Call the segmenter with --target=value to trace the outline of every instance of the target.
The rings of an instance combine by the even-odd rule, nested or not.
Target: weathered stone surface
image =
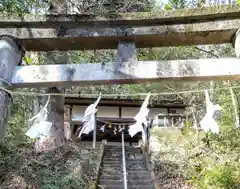
[[[235,49],[236,56],[239,58],[240,56],[240,28],[236,33],[233,40],[234,40],[233,43],[233,45]]]
[[[0,35],[10,34],[24,40],[22,41],[27,50],[36,51],[59,50],[105,49],[112,48],[117,48],[119,40],[123,40],[136,41],[136,48],[186,45],[201,44],[211,44],[230,43],[235,33],[240,26],[240,13],[239,15],[240,6],[224,6],[220,7],[214,7],[197,9],[154,12],[129,13],[108,15],[101,17],[94,15],[26,15],[22,17],[11,15],[1,15],[0,28]]]
[[[116,49],[119,41],[134,41],[137,48],[150,47],[176,46],[181,45],[208,44],[231,43],[234,35],[240,26],[240,19],[235,19],[233,20],[225,20],[187,24],[164,25],[160,26],[134,27],[111,27],[103,28],[97,27],[62,29],[60,33],[56,32],[56,28],[0,28],[0,35],[10,34],[23,40],[24,45],[27,50],[36,51],[59,50],[71,50],[94,49]]]
[[[47,121],[51,122],[52,123],[52,127],[51,128],[48,136],[43,136],[39,139],[36,140],[35,145],[35,149],[38,153],[43,151],[45,152],[53,150],[65,144],[66,141],[64,133],[64,98],[61,96],[56,96],[52,95],[48,107],[48,112]],[[50,88],[45,92],[48,93],[59,93],[59,90],[56,88]]]
[[[48,136],[46,136],[36,140],[35,145],[35,150],[39,152],[44,151],[49,151],[64,145],[66,141],[66,139],[64,129],[64,97],[59,95],[58,96],[52,95],[50,99],[50,102],[47,107],[48,111],[47,119],[46,120],[52,124],[51,128],[49,132]],[[51,1],[51,6],[50,6],[48,11],[51,13],[62,14],[66,14],[67,12],[67,1],[65,0],[54,0],[56,1]],[[67,61],[68,57],[66,52],[60,55],[57,53],[51,52],[47,52],[45,56],[46,59],[49,59],[53,61],[58,61],[59,63],[62,59],[63,60]],[[64,89],[57,88],[56,85],[52,87],[45,90],[46,93],[63,93]],[[61,32],[62,28],[58,28],[54,27],[55,31],[54,31],[58,38],[61,34]],[[47,63],[44,60],[45,64]]]
[[[131,42],[120,42],[118,45],[117,56],[116,58],[115,71],[121,73],[121,72],[126,73],[124,72],[130,71],[129,68],[129,67],[133,67],[132,66],[139,61],[137,61],[137,57],[135,43]]]
[[[108,25],[108,26],[125,25],[134,26],[139,25],[143,26],[144,25],[184,23],[194,22],[199,21],[206,21],[220,19],[240,18],[239,12],[240,6],[238,5],[223,5],[225,6],[208,7],[204,7],[193,9],[182,9],[161,11],[145,12],[140,12],[120,13],[103,15],[99,16],[92,13],[88,14],[58,15],[54,14],[50,15],[41,15],[27,14],[20,16],[17,14],[0,14],[1,17],[0,24],[1,27],[20,26],[43,27],[47,27],[58,24],[63,24],[68,27],[74,24],[79,26]]]
[[[219,59],[204,59],[157,61],[139,61],[124,72],[116,73],[115,70],[114,65],[110,64],[106,64],[104,68],[102,68],[102,64],[93,64],[89,63],[83,64],[52,65],[28,66],[16,67],[12,81],[12,85],[17,88],[22,87],[36,87],[59,86],[86,85],[121,84],[142,83],[157,82],[171,80],[177,80],[192,81],[197,80],[230,79],[234,80],[240,78],[240,66],[238,58],[223,58]]]
[[[0,85],[1,88],[6,88],[10,87],[9,84],[11,83],[14,67],[22,63],[22,57],[24,56],[24,52],[20,45],[15,39],[8,37],[5,36],[0,38],[0,80],[1,78]],[[8,117],[9,117],[10,107],[12,103],[12,100],[10,95],[5,91],[1,89],[0,90],[0,140],[4,138],[6,130]]]

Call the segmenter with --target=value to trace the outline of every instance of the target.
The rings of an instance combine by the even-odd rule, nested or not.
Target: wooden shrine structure
[[[145,12],[114,14],[102,16],[88,15],[23,15],[22,17],[18,15],[0,14],[1,18],[0,23],[0,84],[1,88],[0,93],[0,138],[3,138],[3,131],[6,126],[9,109],[9,104],[11,104],[11,97],[5,89],[11,90],[15,88],[66,87],[77,85],[129,84],[159,82],[171,80],[180,81],[206,80],[221,79],[239,79],[240,75],[240,66],[239,62],[240,50],[240,38],[239,34],[240,22],[240,6],[224,6],[195,9],[172,10],[157,12]],[[224,43],[232,43],[236,50],[237,58],[199,59],[152,61],[137,61],[136,48],[159,47],[187,45],[212,44],[221,44]],[[104,64],[99,63],[40,65],[21,66],[22,60],[26,51],[48,51],[57,50],[61,51],[74,50],[86,50],[89,49],[117,49],[116,62],[112,64]]]
[[[129,99],[123,98],[112,99],[106,98],[102,98],[98,105],[96,117],[97,140],[101,141],[101,140],[105,139],[114,141],[115,140],[121,141],[121,133],[114,134],[114,128],[121,125],[127,128],[136,122],[133,118],[138,112],[144,100]],[[161,100],[163,101],[153,101],[149,106],[149,127],[151,126],[154,119],[157,118],[156,122],[159,123],[159,127],[165,118],[171,125],[177,123],[175,120],[181,119],[183,118],[182,114],[187,106],[181,100],[171,101]],[[93,102],[95,98],[68,97],[67,97],[65,97],[65,109],[68,114],[67,116],[71,122],[73,130],[72,131],[74,137],[77,133],[75,134],[76,130],[82,126],[82,121],[84,117],[84,113],[87,106]],[[130,136],[128,134],[127,129],[125,129],[125,139],[128,140]],[[85,140],[92,140],[92,136],[90,135],[85,137]],[[100,130],[105,124],[104,133]],[[158,115],[160,114],[164,116],[161,120],[160,115],[158,119]],[[174,117],[174,123],[171,122]],[[139,136],[134,138],[136,139],[140,137]],[[67,119],[64,121],[68,121]]]

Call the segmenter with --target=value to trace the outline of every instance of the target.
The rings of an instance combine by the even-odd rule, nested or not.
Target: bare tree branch
[[[165,85],[167,86],[167,88],[175,92],[178,97],[183,100],[185,99],[173,88],[168,85],[170,84]]]
[[[196,49],[200,51],[204,52],[211,55],[212,56],[217,57],[215,58],[219,58],[219,56],[210,51],[208,51],[204,49],[200,48],[196,46],[195,47]]]

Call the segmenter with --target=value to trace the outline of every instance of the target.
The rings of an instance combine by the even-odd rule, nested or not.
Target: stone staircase
[[[99,175],[98,185],[98,189],[124,189],[124,182],[122,162],[122,150],[121,146],[105,146],[102,162]],[[127,146],[125,148],[126,163],[127,177],[128,185],[128,189],[154,189],[154,186],[151,180],[150,173],[148,172],[144,157],[142,153],[140,148],[136,148]]]

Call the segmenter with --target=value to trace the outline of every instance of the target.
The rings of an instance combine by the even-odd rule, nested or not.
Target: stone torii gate
[[[127,13],[101,16],[87,15],[25,15],[22,17],[15,15],[10,15],[0,14],[1,18],[0,23],[0,83],[1,89],[23,88],[32,87],[36,88],[43,87],[82,85],[124,84],[158,82],[169,80],[183,81],[190,80],[237,79],[240,77],[240,66],[239,62],[240,50],[240,39],[238,30],[240,27],[240,6],[223,6],[219,7],[212,7],[197,9],[167,11],[144,13]],[[223,43],[232,43],[236,50],[237,58],[202,59],[158,61],[137,61],[136,48],[188,45],[207,44],[221,44]],[[118,48],[115,64],[105,64],[107,65],[86,63],[84,64],[70,64],[20,66],[26,51],[50,51],[55,50],[64,51],[68,50],[107,49],[113,49]],[[9,106],[11,103],[11,96],[4,90],[0,90],[0,138],[3,138],[9,112]],[[61,28],[61,38],[56,32],[56,27]]]

